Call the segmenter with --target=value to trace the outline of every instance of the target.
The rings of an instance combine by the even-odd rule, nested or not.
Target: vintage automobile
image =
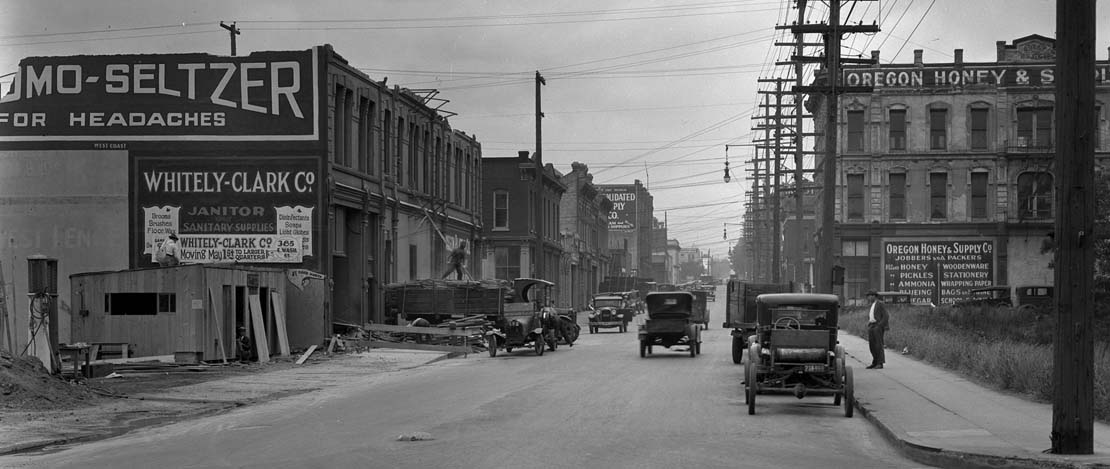
[[[600,328],[619,328],[620,333],[626,332],[628,323],[632,320],[635,313],[634,307],[624,294],[597,294],[592,300],[592,310],[588,316],[589,333],[597,333]]]
[[[854,408],[853,373],[845,361],[845,353],[837,338],[839,306],[839,299],[836,295],[805,293],[768,293],[756,297],[757,319],[756,333],[749,339],[749,357],[745,367],[745,394],[749,414],[755,414],[756,395],[763,393],[791,393],[800,400],[808,395],[833,395],[833,405],[843,405],[845,417],[853,417]]]
[[[639,328],[638,335],[641,358],[653,353],[653,346],[661,346],[668,349],[673,346],[686,346],[692,358],[701,352],[700,325],[692,320],[694,297],[690,292],[651,292],[646,295],[647,318]]]
[[[1041,285],[1027,285],[1015,287],[1013,297],[1014,302],[1013,306],[1020,312],[1025,312],[1041,314],[1045,314],[1053,309],[1054,290],[1053,286]]]
[[[953,303],[953,308],[964,308],[987,307],[1002,306],[1009,307],[1012,305],[1011,296],[1011,290],[1009,286],[1001,285],[975,289],[970,290],[966,297]]]
[[[486,332],[488,350],[491,357],[495,357],[499,348],[504,348],[506,352],[511,352],[515,348],[531,347],[537,355],[543,356],[545,348],[555,351],[559,342],[560,328],[560,316],[549,311],[542,311],[540,305],[548,304],[548,296],[553,283],[541,279],[519,278],[513,281],[515,301],[505,303],[501,312],[491,318],[492,324]]]

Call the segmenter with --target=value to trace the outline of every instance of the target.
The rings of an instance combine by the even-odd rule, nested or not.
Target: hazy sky
[[[534,73],[538,70],[548,82],[542,90],[544,159],[566,173],[574,160],[588,164],[597,184],[645,182],[655,197],[656,217],[669,221],[671,238],[722,257],[740,230],[730,225],[728,243],[721,237],[724,223],[740,223],[747,184],[743,171],[753,151],[750,147],[729,147],[733,183],[722,182],[726,145],[749,143],[753,139],[751,114],[760,98],[758,78],[788,77],[786,67],[773,66],[792,52],[772,43],[793,38],[773,27],[795,20],[794,1],[753,0],[605,1],[352,0],[348,1],[6,0],[0,2],[0,76],[13,72],[22,57],[92,54],[201,52],[230,55],[229,35],[218,22],[236,22],[242,33],[237,39],[238,55],[263,50],[300,50],[326,43],[373,79],[388,77],[390,85],[439,89],[454,128],[478,136],[485,156],[512,156],[519,150],[534,150]],[[995,60],[995,43],[1033,34],[1055,37],[1055,0],[885,0],[844,4],[848,22],[879,23],[881,34],[848,36],[844,39],[845,55],[880,49],[883,63],[912,61],[913,49],[924,49],[925,62],[952,62],[954,48],[964,48],[966,62]],[[1095,51],[1099,60],[1107,60],[1108,35],[1100,33]],[[1109,8],[1104,1],[1098,7],[1098,27],[1105,33]],[[816,2],[811,22],[825,21],[826,4]],[[0,78],[5,92],[11,75]]]

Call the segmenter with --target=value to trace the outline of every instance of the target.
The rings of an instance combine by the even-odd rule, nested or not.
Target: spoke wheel
[[[745,372],[745,394],[748,407],[748,415],[755,415],[755,405],[757,389],[756,374],[756,366],[753,359],[749,359],[746,365]]]
[[[490,357],[496,357],[497,353],[497,347],[498,343],[496,335],[490,335],[487,342],[489,354]]]
[[[545,346],[544,340],[542,334],[536,337],[534,344],[534,348],[535,352],[538,356],[542,356],[544,354]]]

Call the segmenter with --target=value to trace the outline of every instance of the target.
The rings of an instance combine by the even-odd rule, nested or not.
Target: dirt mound
[[[27,410],[56,410],[90,405],[100,400],[100,396],[82,384],[72,383],[50,374],[36,356],[15,357],[5,351],[0,351],[0,408]]]

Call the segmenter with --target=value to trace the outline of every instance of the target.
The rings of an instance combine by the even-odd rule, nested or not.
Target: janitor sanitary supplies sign
[[[282,157],[250,158],[152,158],[136,158],[136,175],[133,180],[144,233],[144,254],[154,255],[158,247],[171,232],[177,233],[181,263],[237,262],[248,263],[300,263],[305,256],[313,255],[313,222],[319,179],[314,158]]]

